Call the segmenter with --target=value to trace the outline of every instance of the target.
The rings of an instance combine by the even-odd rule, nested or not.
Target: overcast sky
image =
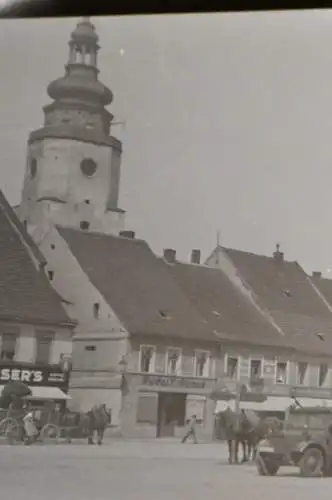
[[[115,100],[110,109],[117,120],[126,120],[126,128],[116,127],[113,133],[123,141],[123,152],[120,206],[128,211],[126,227],[133,229],[159,253],[166,247],[176,248],[180,258],[187,259],[192,248],[200,248],[205,258],[215,245],[218,229],[222,245],[272,255],[276,242],[280,243],[286,259],[299,261],[307,271],[318,270],[325,272],[332,266],[332,10],[313,11],[92,18],[100,37],[100,79],[115,93]],[[63,75],[67,59],[69,35],[78,19],[50,20],[1,20],[0,38],[1,98],[0,129],[1,187],[12,205],[19,203],[25,165],[26,141],[30,131],[43,125],[42,106],[50,102],[45,89],[50,81]]]

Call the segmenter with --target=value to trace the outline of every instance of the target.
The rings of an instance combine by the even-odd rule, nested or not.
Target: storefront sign
[[[173,388],[194,389],[205,389],[206,385],[205,380],[184,378],[173,377],[144,375],[143,378],[142,384],[146,386],[165,387]]]
[[[60,368],[51,366],[25,366],[13,364],[0,364],[0,384],[4,385],[9,382],[19,381],[25,383],[30,386],[53,386],[62,388],[66,388],[68,385],[68,374],[63,372]]]

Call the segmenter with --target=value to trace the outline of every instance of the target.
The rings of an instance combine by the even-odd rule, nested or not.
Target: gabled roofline
[[[45,268],[47,262],[42,253],[24,226],[19,219],[14,209],[7,200],[2,190],[0,190],[0,208],[10,224],[16,232],[34,264],[39,271]],[[5,315],[4,316],[0,315],[0,319],[8,321],[14,321],[38,324],[47,324],[55,326],[63,326],[73,328],[78,324],[69,318],[64,308],[63,309],[63,313],[69,319],[66,321],[55,321],[51,323],[38,318],[32,318],[18,317],[10,318]],[[49,285],[52,292],[57,296],[58,300],[65,302],[63,298],[60,297],[51,285]]]
[[[219,243],[212,251],[209,256],[205,259],[204,264],[205,266],[207,262],[207,261],[211,259],[218,251],[222,250],[222,247]]]
[[[44,267],[47,263],[43,255],[24,226],[19,219],[14,210],[8,202],[2,190],[0,190],[0,206],[3,212],[11,224],[19,235],[21,240],[29,252],[37,262],[40,269]]]

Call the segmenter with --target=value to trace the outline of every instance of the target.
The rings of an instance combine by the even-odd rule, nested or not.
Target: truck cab
[[[282,430],[270,434],[267,439],[261,442],[258,447],[257,457],[256,462],[259,475],[275,475],[281,466],[293,465],[299,467],[301,475],[307,477],[317,477],[323,475],[331,475],[332,469],[332,408],[322,407],[291,407],[287,413]]]

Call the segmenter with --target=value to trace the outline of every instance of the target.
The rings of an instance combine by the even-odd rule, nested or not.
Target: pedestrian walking
[[[195,414],[193,414],[190,418],[188,422],[187,429],[187,431],[182,440],[182,443],[185,443],[189,437],[192,437],[194,444],[197,444],[196,426],[197,422],[197,418]]]

